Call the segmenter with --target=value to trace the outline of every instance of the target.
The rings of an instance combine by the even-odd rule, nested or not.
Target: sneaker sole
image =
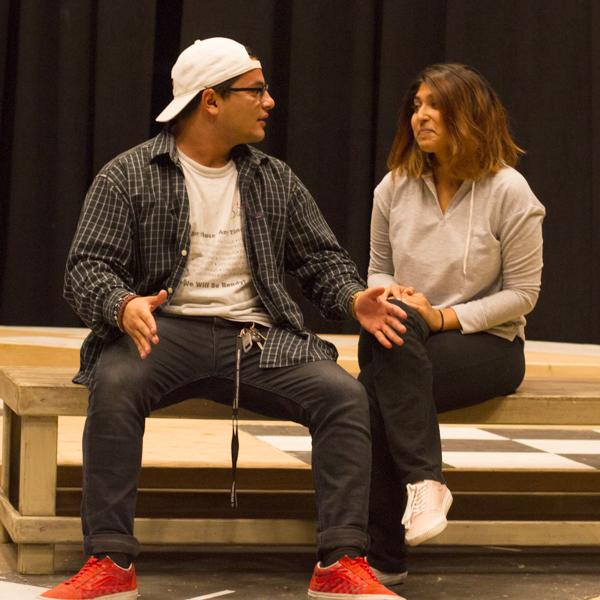
[[[405,536],[405,543],[410,546],[416,546],[421,544],[424,542],[437,536],[443,532],[447,526],[448,522],[447,521],[446,516],[453,502],[453,498],[450,492],[448,491],[444,498],[442,508],[444,515],[442,519],[440,520],[426,531],[415,537]]]
[[[329,593],[325,592],[317,592],[309,590],[308,593],[308,598],[318,598],[326,600],[389,600],[392,598],[396,598],[396,600],[405,600],[404,598],[394,594],[358,594],[360,595],[352,594]]]
[[[138,596],[137,588],[135,590],[113,594],[110,594],[96,597],[92,600],[136,600]],[[60,598],[53,599],[52,597],[43,596],[43,595],[37,596],[37,600],[60,600]]]
[[[408,575],[408,571],[403,571],[405,572],[390,574],[382,574],[376,575],[379,582],[385,586],[396,585],[402,583],[406,580]]]

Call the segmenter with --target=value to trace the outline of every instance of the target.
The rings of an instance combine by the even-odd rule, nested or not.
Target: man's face
[[[240,76],[231,87],[230,93],[221,101],[217,124],[220,132],[232,147],[238,144],[259,142],[264,139],[266,123],[269,116],[269,111],[275,106],[275,102],[268,91],[264,90],[265,80],[261,69],[255,69]],[[240,91],[239,88],[251,88],[251,90]]]

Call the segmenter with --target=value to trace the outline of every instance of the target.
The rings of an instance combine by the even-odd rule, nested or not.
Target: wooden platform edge
[[[316,523],[308,519],[198,519],[138,518],[135,522],[135,533],[141,543],[149,545],[175,544],[184,545],[246,545],[250,546],[289,545],[314,545]],[[426,545],[452,545],[469,546],[492,545],[523,546],[596,546],[600,544],[600,521],[499,521],[450,521],[446,530]],[[80,519],[76,517],[37,516],[33,517],[22,517],[10,504],[5,495],[0,493],[0,514],[13,542],[19,544],[43,544],[82,543]]]
[[[599,397],[537,396],[516,393],[508,396],[491,399],[477,405],[446,412],[439,414],[439,423],[444,424],[477,424],[536,425],[577,425],[594,427],[600,423],[600,391]]]
[[[545,385],[539,382],[529,382],[514,394],[489,400],[480,404],[440,414],[440,422],[446,424],[478,423],[512,425],[576,425],[591,426],[600,425],[600,388],[588,382],[565,382],[565,385],[574,385],[571,393],[557,388],[556,380]],[[87,391],[85,387],[71,383],[72,370],[62,368],[34,367],[0,367],[0,398],[17,414],[24,416],[85,416],[87,404]],[[152,417],[183,418],[227,419],[231,417],[230,406],[203,399],[191,399],[154,412]],[[266,420],[266,417],[240,409],[240,419]]]

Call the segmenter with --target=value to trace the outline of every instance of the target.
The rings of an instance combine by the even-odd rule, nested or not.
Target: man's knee
[[[362,404],[367,402],[366,392],[363,385],[342,368],[336,365],[336,368],[331,370],[326,377],[323,377],[321,383],[323,387],[323,393],[329,397],[334,396],[340,400],[347,399],[349,402]]]
[[[104,353],[96,368],[91,388],[90,407],[97,411],[131,411],[149,414],[151,403],[148,381],[148,366],[136,356],[132,357],[120,352]]]
[[[369,419],[369,406],[367,394],[363,385],[341,368],[338,367],[320,379],[320,392],[321,400],[320,404],[323,413],[327,414],[329,418],[342,419],[368,425]]]

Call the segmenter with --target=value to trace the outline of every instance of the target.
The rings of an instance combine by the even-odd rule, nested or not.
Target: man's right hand
[[[152,313],[167,300],[168,296],[166,290],[161,290],[157,295],[151,296],[143,296],[137,297],[127,303],[122,316],[122,326],[124,331],[131,337],[135,344],[142,359],[147,358],[151,351],[151,344],[159,344],[155,319]]]
[[[407,318],[406,312],[395,304],[388,302],[384,296],[384,288],[368,288],[359,294],[354,305],[355,316],[363,328],[374,336],[382,346],[388,349],[392,348],[392,344],[400,345],[404,343],[400,335],[406,332],[406,328],[401,321]]]

